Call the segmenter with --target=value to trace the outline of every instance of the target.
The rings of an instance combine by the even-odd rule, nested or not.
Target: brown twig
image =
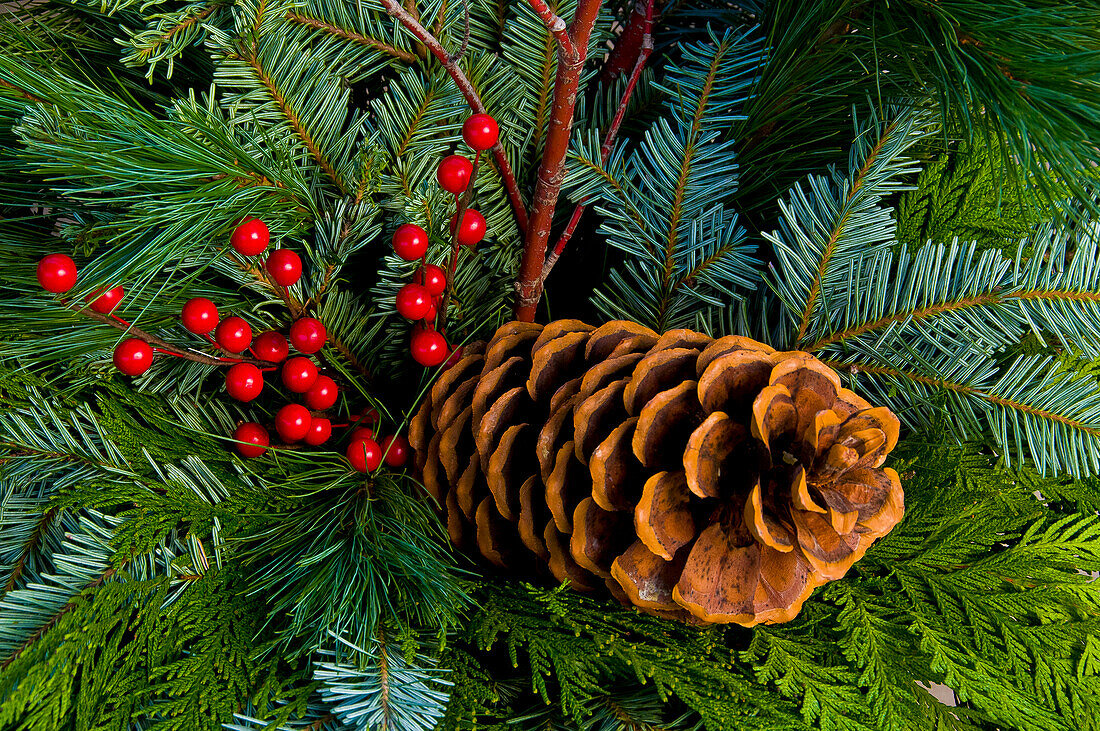
[[[202,364],[219,366],[241,362],[245,362],[260,366],[267,366],[271,364],[259,360],[245,357],[219,358],[206,355],[183,349],[151,334],[131,324],[93,311],[78,305],[72,305],[71,309],[90,318],[112,326],[157,348],[178,357]]]
[[[653,50],[652,36],[654,0],[642,0],[635,9],[644,5],[643,23],[641,26],[643,33],[632,72],[619,103],[616,113],[611,123],[601,146],[601,164],[606,165],[632,96],[649,57]],[[541,280],[543,284],[573,235],[586,208],[586,199],[575,207],[569,222],[542,266]]]
[[[576,53],[570,58],[568,48],[559,43],[559,52],[551,113],[542,159],[539,167],[518,281],[514,284],[518,294],[515,312],[516,320],[533,321],[542,290],[542,275],[551,224],[565,174],[565,160],[569,144],[581,72],[587,57],[588,41],[599,11],[601,0],[579,0],[574,18],[568,29],[568,37]]]
[[[410,13],[395,0],[380,0],[388,15],[396,19],[434,55],[454,81],[474,113],[488,113],[473,85],[458,64],[443,47],[439,40]],[[521,233],[525,233],[529,226],[528,215],[513,171],[504,153],[503,147],[499,141],[491,149],[496,166],[501,175],[516,221]]]
[[[36,548],[58,513],[58,509],[54,507],[47,510],[38,521],[23,547],[19,557],[12,566],[12,572],[3,589],[4,593],[14,589],[22,575],[27,561]]]

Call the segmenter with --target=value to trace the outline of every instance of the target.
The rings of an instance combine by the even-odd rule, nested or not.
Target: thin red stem
[[[110,317],[120,323],[126,327],[130,327],[130,323],[118,316],[111,313]]]
[[[632,96],[649,57],[653,50],[652,35],[654,0],[642,0],[645,4],[642,28],[643,34],[635,64],[615,114],[601,146],[601,164],[606,165]],[[575,207],[569,222],[543,265],[541,277],[544,282],[575,232],[586,208],[587,198]]]
[[[587,57],[588,41],[599,11],[601,0],[579,0],[574,18],[568,29],[568,36],[572,48],[558,44],[558,61],[551,110],[543,155],[539,168],[518,280],[515,285],[517,291],[516,320],[533,321],[542,292],[542,274],[551,225],[565,174],[565,161],[570,139],[579,86],[580,75]]]
[[[459,65],[458,60],[451,56],[443,47],[439,40],[396,0],[380,0],[388,15],[395,18],[435,56],[455,82],[468,104],[475,113],[488,113],[473,85]],[[496,166],[499,171],[513,211],[514,216],[521,233],[525,234],[529,226],[529,218],[513,171],[505,155],[502,145],[499,141],[491,148]]]

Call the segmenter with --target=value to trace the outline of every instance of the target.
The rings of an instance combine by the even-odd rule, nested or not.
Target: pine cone
[[[660,335],[632,322],[610,322],[596,329],[573,319],[542,325],[514,322],[501,327],[487,344],[467,346],[461,359],[438,378],[408,430],[424,486],[443,509],[452,542],[520,575],[547,574],[580,590],[604,590],[644,611],[700,623],[770,624],[792,620],[815,587],[844,575],[876,539],[890,531],[903,515],[903,494],[897,472],[881,466],[898,439],[899,422],[888,408],[874,407],[841,384],[836,373],[805,352],[779,352],[739,335],[716,339],[685,329]]]

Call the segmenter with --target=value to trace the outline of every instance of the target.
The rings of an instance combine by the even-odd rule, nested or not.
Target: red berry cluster
[[[253,338],[252,328],[243,318],[234,315],[221,319],[216,304],[207,298],[197,297],[188,300],[181,309],[181,322],[186,330],[202,337],[225,352],[236,355],[248,350],[255,360],[273,364],[262,369],[246,359],[226,358],[215,359],[229,366],[225,373],[226,392],[234,399],[247,403],[257,398],[264,389],[264,371],[280,370],[275,364],[282,363],[280,376],[282,384],[292,393],[301,394],[306,405],[291,403],[280,408],[273,423],[278,436],[287,444],[303,441],[310,446],[320,446],[330,439],[334,425],[324,413],[336,405],[340,391],[334,379],[320,372],[310,356],[320,351],[327,341],[326,327],[314,317],[302,317],[291,323],[287,336],[275,331],[266,331]],[[346,454],[354,467],[361,472],[377,468],[383,459],[392,467],[403,467],[411,451],[403,435],[389,436],[379,446],[370,429],[355,429]],[[154,350],[176,356],[182,354],[151,346],[144,338],[128,337],[115,348],[113,360],[116,369],[132,377],[145,373],[151,366]],[[66,293],[77,284],[77,265],[65,254],[49,254],[38,263],[37,280],[44,289],[54,293]],[[258,256],[268,248],[269,230],[263,222],[253,218],[238,225],[231,236],[231,247],[243,256]],[[289,249],[275,249],[267,258],[264,266],[275,284],[287,288],[297,283],[303,271],[300,257]],[[245,458],[260,457],[271,444],[268,429],[255,422],[241,422],[233,433],[237,451]],[[97,290],[84,298],[90,310],[112,317],[129,328],[130,324],[113,314],[123,299],[124,289],[118,286],[108,290]],[[378,421],[378,414],[372,409],[358,419]],[[289,357],[291,346],[301,355]]]
[[[426,262],[429,237],[424,229],[413,224],[404,224],[395,231],[392,241],[393,247],[398,256],[407,261],[423,261],[412,282],[402,285],[395,298],[395,307],[398,314],[414,323],[410,340],[410,352],[416,362],[426,367],[434,367],[444,363],[452,353],[445,336],[434,328],[448,284],[448,274],[443,268]],[[475,175],[476,165],[481,152],[496,146],[500,132],[496,122],[489,114],[475,114],[466,120],[462,129],[463,139],[476,153],[474,161],[457,154],[447,156],[438,164],[436,177],[440,186],[455,196],[456,211],[450,222],[451,233],[455,238],[455,248],[452,252],[451,272],[453,276],[458,246],[474,247],[485,238],[487,226],[484,216],[476,210],[464,209],[461,223],[457,224],[460,195],[466,192]]]

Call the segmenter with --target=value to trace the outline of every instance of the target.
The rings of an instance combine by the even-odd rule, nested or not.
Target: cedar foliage
[[[123,316],[172,343],[191,343],[177,320],[182,301],[200,295],[247,317],[256,330],[283,326],[307,305],[331,334],[321,359],[345,386],[340,412],[375,407],[395,431],[432,377],[410,369],[391,297],[415,267],[388,253],[388,234],[408,220],[430,231],[429,262],[447,264],[449,200],[434,181],[434,162],[456,146],[468,105],[438,62],[377,4],[318,0],[46,1],[0,14],[0,494],[0,727],[40,731],[67,729],[653,729],[1097,729],[1100,595],[1088,572],[1100,571],[1100,417],[1095,140],[1099,138],[1096,3],[994,2],[673,3],[659,7],[654,50],[606,162],[600,150],[626,81],[604,77],[598,54],[586,67],[565,192],[591,209],[548,282],[547,314],[632,318],[660,329],[687,326],[810,350],[845,374],[849,386],[894,409],[908,427],[893,464],[904,476],[908,516],[841,580],[819,590],[791,624],[764,627],[694,628],[641,615],[572,592],[490,575],[451,556],[444,533],[410,476],[388,471],[363,481],[336,454],[281,450],[248,462],[231,454],[224,438],[240,418],[271,419],[270,402],[247,408],[222,397],[216,367],[164,357],[140,380],[121,379],[108,364],[121,332],[73,313],[35,286],[33,263],[48,251],[72,251],[82,270],[73,300],[118,281],[128,286]],[[468,49],[457,62],[496,119],[523,196],[532,194],[558,62],[551,37],[525,1],[470,3]],[[448,325],[455,342],[486,333],[507,317],[522,239],[496,166],[482,157],[474,199],[489,221],[490,244],[460,252]],[[241,216],[258,216],[306,261],[304,280],[283,293],[226,250],[229,231]],[[432,0],[415,6],[422,22],[452,51],[463,45],[465,5]],[[613,1],[602,6],[589,47],[614,45],[633,6]],[[949,685],[960,705],[944,707],[926,689],[931,682]],[[568,20],[577,3],[554,6]]]

